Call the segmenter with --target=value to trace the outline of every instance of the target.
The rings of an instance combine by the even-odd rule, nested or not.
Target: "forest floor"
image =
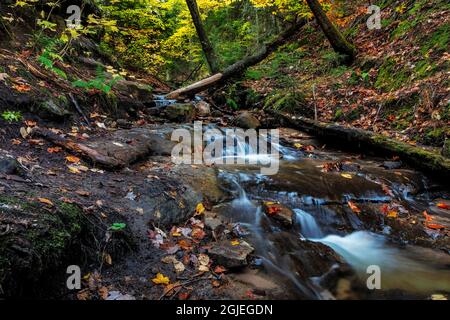
[[[337,20],[340,27],[359,50],[357,60],[350,66],[339,64],[339,57],[333,52],[326,39],[312,27],[304,30],[297,40],[280,49],[268,59],[247,72],[245,81],[236,90],[236,85],[229,87],[230,97],[236,96],[235,102],[238,106],[245,105],[246,101],[257,102],[260,108],[274,108],[314,118],[316,109],[318,121],[335,122],[376,132],[408,143],[433,146],[449,155],[444,143],[449,135],[450,93],[449,71],[450,67],[449,45],[450,23],[450,7],[446,1],[435,0],[431,1],[387,1],[381,9],[381,29],[369,30],[366,24],[369,18],[366,1],[351,2],[345,12],[354,12]]]

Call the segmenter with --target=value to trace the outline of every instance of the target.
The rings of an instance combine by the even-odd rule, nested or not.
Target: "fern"
[[[109,81],[106,79],[104,70],[100,67],[98,67],[96,71],[96,78],[89,81],[77,80],[72,83],[73,86],[90,90],[92,89],[96,89],[101,91],[107,94],[111,91],[112,87],[117,84],[117,82],[123,79],[121,76],[115,76],[110,80]]]

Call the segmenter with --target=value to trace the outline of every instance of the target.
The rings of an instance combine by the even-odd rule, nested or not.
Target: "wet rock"
[[[394,170],[398,169],[402,167],[402,162],[400,161],[387,161],[383,162],[383,167],[386,169],[390,170]]]
[[[125,129],[128,129],[132,127],[131,123],[124,119],[118,119],[116,122],[117,127]]]
[[[195,104],[195,106],[196,114],[203,117],[208,116],[211,114],[211,109],[210,104],[204,101],[200,101]]]
[[[143,214],[138,216],[132,223],[136,229],[145,234],[149,223],[153,223],[159,226],[171,226],[176,224],[185,223],[192,215],[198,203],[202,202],[202,197],[193,190],[189,185],[185,185],[174,177],[169,177],[165,176],[163,180],[145,180],[147,181],[134,192],[139,195],[135,202],[135,207],[142,208]]]
[[[343,262],[337,253],[329,247],[321,243],[304,240],[300,240],[297,236],[289,232],[279,232],[275,233],[267,234],[267,240],[274,244],[274,252],[277,256],[273,258],[276,262],[283,261],[285,269],[294,270],[302,279],[306,279],[313,277],[321,276],[327,272],[336,264],[342,264]]]
[[[164,116],[169,120],[175,122],[183,123],[187,123],[192,122],[195,116],[195,110],[193,105],[189,103],[180,104],[182,103],[178,104],[175,104],[167,106],[164,111]]]
[[[278,222],[282,225],[286,227],[291,227],[293,222],[293,216],[294,214],[292,210],[282,204],[270,202],[264,202],[263,204],[264,212],[272,219]]]
[[[114,88],[119,91],[121,94],[131,98],[139,100],[141,102],[148,102],[153,101],[153,95],[151,87],[147,85],[140,83],[132,81],[124,80],[120,80],[122,81],[118,81]]]
[[[181,165],[174,168],[172,173],[176,179],[183,181],[184,183],[188,185],[210,203],[215,204],[220,202],[227,198],[226,192],[221,188],[219,180],[217,177],[217,173],[215,168],[202,166],[197,167],[193,167],[189,165]]]
[[[16,160],[11,158],[5,158],[1,159],[0,157],[0,173],[3,174],[8,175],[12,175],[16,174],[17,175],[23,172],[23,168],[22,170],[20,163]]]
[[[213,231],[223,224],[223,221],[218,218],[217,219],[217,214],[209,212],[207,212],[204,214],[205,218],[204,223],[205,221],[205,226],[212,230]]]
[[[252,253],[254,249],[251,245],[244,241],[240,241],[239,245],[233,246],[230,241],[225,240],[218,243],[214,245],[209,249],[208,253],[210,257],[214,260],[215,264],[224,266],[224,267],[229,269],[243,267],[248,265],[248,255]]]
[[[36,111],[40,117],[50,119],[59,119],[70,116],[72,114],[69,110],[69,103],[66,97],[57,100],[53,99],[46,100],[38,104]]]
[[[245,129],[255,129],[260,127],[261,125],[260,121],[248,111],[245,111],[241,113],[234,119],[234,124],[238,127]]]

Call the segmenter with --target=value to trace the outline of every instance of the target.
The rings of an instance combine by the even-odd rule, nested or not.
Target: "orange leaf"
[[[78,163],[80,162],[80,158],[79,158],[75,156],[68,156],[67,155],[66,160],[72,163]]]
[[[442,225],[438,224],[426,224],[426,227],[430,229],[437,230],[446,229],[446,227]]]
[[[20,92],[27,92],[31,90],[31,87],[30,86],[25,84],[21,84],[21,85],[16,84],[12,87],[14,87],[14,89]]]
[[[441,209],[450,210],[450,205],[448,205],[444,203],[438,203],[436,206]]]
[[[361,213],[361,211],[356,204],[350,201],[348,201],[348,204],[351,209],[354,213],[359,214]]]
[[[60,147],[49,147],[47,150],[47,152],[52,153],[58,153],[62,151],[62,148]]]
[[[45,204],[50,205],[48,206],[52,206],[54,205],[52,201],[48,199],[44,198],[38,198],[37,200],[42,203]]]
[[[216,274],[220,274],[225,272],[227,271],[224,267],[220,266],[216,266],[214,270],[214,271]]]
[[[194,228],[191,233],[193,238],[198,240],[202,240],[206,235],[204,231],[200,228]]]
[[[191,243],[187,240],[183,240],[185,239],[178,241],[178,245],[179,245],[181,249],[186,250],[191,250],[192,248],[192,247]]]
[[[426,222],[431,222],[433,219],[433,217],[428,214],[427,211],[424,211],[423,214],[426,220]]]
[[[37,123],[36,121],[29,120],[25,120],[25,124],[29,127],[34,127],[38,124]]]

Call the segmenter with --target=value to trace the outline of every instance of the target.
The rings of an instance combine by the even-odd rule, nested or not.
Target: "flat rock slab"
[[[118,130],[112,133],[99,137],[91,138],[85,141],[76,141],[61,135],[56,134],[49,130],[40,128],[34,128],[32,134],[42,137],[51,142],[67,149],[78,153],[92,162],[99,164],[108,168],[118,168],[125,167],[134,162],[147,156],[170,156],[173,148],[176,143],[171,141],[167,134],[166,130],[157,130],[153,128],[143,127],[126,130]]]
[[[234,268],[245,267],[248,263],[247,259],[248,255],[252,253],[254,249],[251,245],[244,241],[240,241],[238,245],[234,245],[229,241],[221,241],[212,247],[208,252],[209,256],[214,260],[217,265],[221,265],[228,269]]]

